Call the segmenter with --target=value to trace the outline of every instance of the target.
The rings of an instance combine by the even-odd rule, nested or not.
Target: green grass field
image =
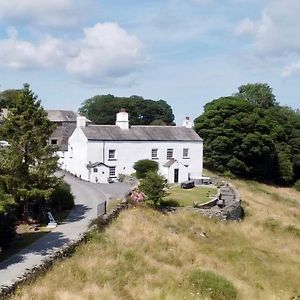
[[[239,188],[247,216],[243,222],[220,222],[206,218],[194,212],[181,210],[166,215],[145,206],[135,207],[125,211],[108,227],[103,231],[93,233],[86,244],[81,245],[70,259],[56,263],[46,275],[39,278],[33,283],[18,290],[13,299],[31,300],[38,299],[48,300],[115,299],[164,299],[168,300],[197,299],[223,300],[228,299],[263,300],[300,299],[300,235],[300,192],[290,188],[283,188],[239,180],[231,180]]]
[[[217,193],[217,189],[213,187],[209,187],[203,186],[199,187],[195,187],[191,189],[183,189],[176,185],[177,186],[172,186],[168,189],[168,193],[164,200],[167,201],[173,200],[177,202],[180,206],[193,206],[194,202],[203,203],[208,201],[212,197],[216,195]]]

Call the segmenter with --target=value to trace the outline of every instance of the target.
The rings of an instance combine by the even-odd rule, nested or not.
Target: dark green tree
[[[147,159],[143,159],[145,160],[140,160],[136,162],[135,163],[133,167],[136,171],[136,175],[138,179],[142,178],[146,177],[146,176],[149,171],[153,171],[157,172],[158,170],[158,163],[155,161]]]
[[[123,97],[116,97],[112,95],[98,95],[84,101],[79,111],[85,114],[86,117],[96,124],[115,124],[116,113],[122,108],[126,109],[129,114],[129,122],[133,125],[148,125],[154,122],[164,123],[167,125],[174,125],[174,116],[171,107],[163,100],[156,101],[143,98],[139,96]]]
[[[52,123],[48,120],[47,115],[36,96],[30,89],[28,84],[25,84],[19,97],[15,98],[15,104],[11,109],[0,130],[1,138],[9,142],[9,146],[0,151],[0,159],[1,163],[0,170],[0,189],[6,194],[12,195],[18,207],[26,208],[28,203],[34,201],[38,201],[41,203],[51,195],[59,179],[52,175],[57,169],[57,162],[58,158],[55,154],[56,149],[47,143],[54,129]]]
[[[242,85],[238,88],[239,92],[235,95],[239,98],[245,99],[246,100],[252,103],[255,103],[265,108],[271,107],[277,105],[276,98],[271,87],[268,84],[264,83],[253,83],[255,84],[250,84]]]
[[[160,205],[163,198],[166,194],[166,191],[167,185],[165,181],[164,177],[160,176],[156,171],[149,171],[143,179],[142,179],[139,187],[142,192],[144,192],[147,198],[147,202],[156,206]]]
[[[21,95],[22,90],[18,89],[10,89],[0,92],[0,107],[1,109],[5,108],[9,108],[13,107],[15,103],[17,98]]]
[[[220,172],[230,171],[233,174],[249,178],[284,183],[289,183],[299,178],[300,138],[300,118],[299,113],[287,108],[276,105],[265,108],[261,104],[236,96],[224,97],[213,101],[205,105],[205,109],[203,114],[195,120],[195,128],[197,132],[204,140],[204,159],[207,166]]]

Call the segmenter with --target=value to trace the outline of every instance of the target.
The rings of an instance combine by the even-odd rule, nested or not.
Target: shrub
[[[141,178],[145,178],[147,172],[152,171],[158,171],[158,163],[155,161],[144,159],[145,160],[140,160],[135,163],[133,167],[136,171],[136,177],[140,179]]]
[[[215,300],[224,299],[237,299],[237,292],[234,286],[228,280],[221,276],[210,271],[193,270],[188,276],[190,285],[195,291],[208,296],[212,299],[217,299]]]
[[[128,194],[127,201],[132,204],[137,204],[143,202],[145,198],[145,194],[137,189],[133,190],[129,195]]]
[[[71,189],[69,185],[67,183],[63,182],[57,185],[49,199],[49,203],[51,207],[52,208],[58,211],[63,210],[71,209],[74,205],[74,197],[72,193],[71,194]]]
[[[296,181],[294,185],[294,188],[298,191],[300,191],[300,179]]]
[[[16,218],[13,213],[12,211],[5,212],[3,211],[1,212],[0,213],[0,248],[3,249],[7,248],[11,240],[15,237],[16,233]]]
[[[180,203],[177,200],[173,199],[169,199],[161,201],[161,206],[168,207],[180,207]]]
[[[140,190],[145,193],[148,202],[157,206],[161,204],[162,198],[166,195],[166,191],[167,185],[165,181],[164,177],[161,176],[156,173],[158,172],[153,171],[149,171],[146,175],[146,177],[142,179],[140,186]]]

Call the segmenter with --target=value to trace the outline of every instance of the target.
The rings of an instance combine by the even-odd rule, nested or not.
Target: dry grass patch
[[[259,188],[250,182],[235,180],[234,184],[239,187],[242,197],[246,204],[246,220],[238,223],[222,223],[203,217],[196,213],[184,211],[165,215],[146,207],[131,209],[121,214],[115,222],[103,232],[92,234],[88,243],[80,247],[72,258],[57,264],[48,273],[30,286],[20,289],[14,299],[173,299],[289,299],[300,295],[300,275],[299,271],[300,261],[300,239],[298,232],[300,225],[300,193],[293,190],[259,185]],[[287,202],[282,201],[287,194]],[[202,236],[204,231],[208,238]]]

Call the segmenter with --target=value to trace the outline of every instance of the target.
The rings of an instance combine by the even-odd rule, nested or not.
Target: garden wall
[[[222,188],[221,186],[218,196],[208,202],[203,204],[197,205],[196,209],[202,214],[207,216],[211,218],[216,218],[222,221],[229,220],[241,220],[244,215],[243,209],[241,205],[241,200],[239,191],[230,183],[226,183]],[[219,199],[225,200],[225,206],[220,208],[217,204]]]

